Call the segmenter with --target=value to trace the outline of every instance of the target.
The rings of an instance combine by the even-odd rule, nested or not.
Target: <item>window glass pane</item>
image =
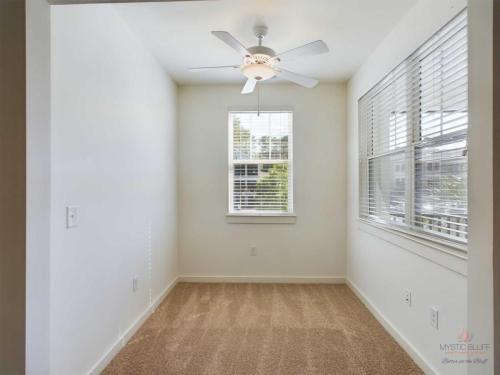
[[[415,224],[417,228],[440,236],[461,241],[465,241],[467,237],[467,158],[465,154],[465,139],[459,139],[447,143],[427,146],[416,149],[416,164],[415,169],[416,177],[415,200]]]
[[[406,176],[405,167],[405,152],[395,154],[377,157],[369,159],[369,212],[370,216],[382,222],[402,224],[405,223],[405,194],[406,190],[405,185]]]
[[[233,179],[234,183],[233,192],[233,210],[236,211],[248,210],[260,212],[261,211],[267,211],[288,212],[288,187],[289,179],[287,163],[278,163],[276,164],[263,164],[259,165],[253,164],[245,165],[247,174],[245,175],[235,173]]]
[[[292,201],[290,192],[291,176],[290,162],[292,118],[292,112],[263,112],[259,115],[255,112],[244,112],[238,113],[232,112],[229,117],[232,144],[230,144],[230,212],[251,213],[260,213],[267,212],[271,213],[292,212]]]
[[[244,176],[246,174],[245,165],[243,164],[235,164],[234,167],[234,174],[237,176]]]
[[[269,159],[270,151],[270,144],[269,129],[271,117],[269,113],[261,113],[261,116],[251,115],[247,115],[245,116],[251,124],[252,144],[252,153],[251,158],[254,160],[265,159]]]
[[[247,172],[246,176],[257,176],[258,174],[258,165],[256,164],[247,164],[246,166]]]
[[[275,160],[279,160],[281,159],[286,160],[288,157],[288,125],[289,119],[287,113],[273,113],[271,116],[270,126],[269,129],[270,135],[271,159]]]
[[[239,116],[234,116],[233,121],[233,158],[236,160],[246,160],[250,158],[250,139],[251,141],[250,132],[250,128],[251,124],[247,121],[242,122],[241,117]]]

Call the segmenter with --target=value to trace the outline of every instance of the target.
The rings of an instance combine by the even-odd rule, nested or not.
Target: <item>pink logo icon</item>
[[[468,330],[463,329],[459,336],[457,338],[459,342],[469,342],[472,340],[473,336]]]

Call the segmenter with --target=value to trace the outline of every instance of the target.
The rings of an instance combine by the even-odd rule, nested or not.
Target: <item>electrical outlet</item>
[[[78,226],[78,207],[74,206],[70,206],[66,207],[66,227],[69,228],[74,228]]]
[[[412,305],[412,297],[411,292],[410,290],[406,290],[404,293],[404,300],[405,304],[407,304],[410,308]]]
[[[430,307],[430,325],[437,330],[439,327],[439,313],[438,309],[434,307]]]
[[[257,248],[254,244],[254,246],[251,246],[250,249],[250,256],[257,256]]]
[[[138,290],[139,285],[139,281],[138,276],[134,276],[136,277],[133,277],[132,284],[132,291],[135,292]]]

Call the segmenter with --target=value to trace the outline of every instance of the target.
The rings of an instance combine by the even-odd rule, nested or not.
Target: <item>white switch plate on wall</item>
[[[78,207],[74,206],[70,206],[66,207],[66,224],[67,228],[74,228],[78,226]]]
[[[438,309],[434,307],[430,307],[430,322],[431,326],[437,330],[439,327],[439,313]]]
[[[410,290],[406,290],[404,293],[404,300],[405,304],[407,304],[410,308],[412,305],[412,299],[411,292]]]
[[[139,284],[139,280],[138,276],[134,276],[136,277],[133,277],[132,284],[132,291],[135,292],[138,290]]]

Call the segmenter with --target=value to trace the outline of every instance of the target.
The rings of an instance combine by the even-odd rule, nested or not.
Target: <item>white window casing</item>
[[[228,167],[229,215],[264,216],[284,216],[293,214],[293,113],[289,111],[276,111],[230,111],[228,118]]]

